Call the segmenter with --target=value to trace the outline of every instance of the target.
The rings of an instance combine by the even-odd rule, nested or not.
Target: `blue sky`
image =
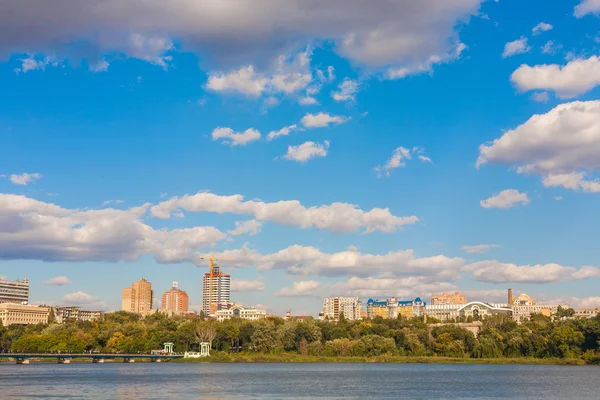
[[[200,304],[202,275],[208,267],[197,257],[212,252],[237,260],[221,264],[233,276],[235,302],[266,307],[273,312],[318,313],[323,296],[428,298],[434,292],[462,290],[472,300],[503,301],[507,287],[547,300],[567,300],[577,307],[600,305],[597,239],[600,144],[600,3],[596,0],[552,2],[455,0],[399,1],[377,6],[366,1],[309,3],[287,7],[265,0],[252,9],[245,1],[217,5],[214,1],[130,2],[120,9],[113,0],[72,11],[65,0],[51,10],[27,13],[28,0],[10,6],[0,19],[0,227],[0,276],[31,279],[31,301],[118,309],[121,289],[143,276],[152,282],[158,299],[174,280]],[[268,134],[287,127],[290,133],[268,140]]]

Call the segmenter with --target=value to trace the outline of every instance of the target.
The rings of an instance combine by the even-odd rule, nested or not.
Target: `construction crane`
[[[217,265],[214,261],[235,261],[235,259],[225,258],[215,258],[212,253],[208,258],[209,264],[209,313],[212,308],[213,298],[212,294],[213,290],[213,286],[214,270]],[[201,260],[207,260],[207,257],[200,257]]]

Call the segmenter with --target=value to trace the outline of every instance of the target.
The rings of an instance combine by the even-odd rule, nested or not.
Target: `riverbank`
[[[476,358],[428,357],[386,356],[387,355],[368,357],[338,357],[316,356],[304,356],[297,354],[290,353],[278,354],[264,354],[242,353],[233,354],[225,353],[213,353],[210,357],[195,359],[183,359],[175,360],[172,362],[183,363],[211,362],[214,363],[403,363],[407,364],[411,363],[428,364],[518,364],[541,365],[588,365],[583,359],[566,358]]]

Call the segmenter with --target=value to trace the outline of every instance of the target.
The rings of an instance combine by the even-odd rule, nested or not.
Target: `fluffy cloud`
[[[324,144],[317,143],[310,141],[308,141],[300,145],[294,146],[288,146],[288,152],[282,157],[287,160],[291,160],[303,163],[307,162],[309,159],[317,157],[326,157],[328,153],[329,145],[329,141],[324,141]]]
[[[478,281],[496,283],[546,283],[590,279],[588,278],[600,277],[600,269],[589,266],[584,266],[578,269],[557,264],[533,265],[527,265],[521,266],[507,263],[503,263],[493,260],[472,263],[464,268],[465,271],[472,271],[472,278]]]
[[[536,92],[538,93],[534,93],[531,95],[531,99],[537,102],[544,103],[549,101],[550,99],[550,97],[548,93],[546,92]]]
[[[571,98],[584,93],[592,89],[600,84],[600,58],[595,55],[587,59],[573,59],[564,66],[560,66],[555,64],[547,65],[537,65],[532,67],[528,65],[522,65],[512,73],[511,80],[519,90],[525,91],[534,90],[552,90],[561,98]]]
[[[288,126],[284,127],[277,131],[273,131],[268,134],[267,139],[268,140],[270,141],[277,138],[282,136],[286,136],[295,131],[300,130],[296,124],[295,124]]]
[[[236,221],[235,224],[236,228],[227,232],[231,235],[236,236],[240,235],[249,234],[249,236],[253,236],[259,233],[261,230],[263,223],[259,221],[255,220],[249,220],[241,222]]]
[[[254,281],[234,279],[231,283],[231,290],[234,292],[247,292],[264,291],[266,287],[262,280],[252,280]]]
[[[251,65],[227,72],[217,72],[209,75],[206,88],[213,91],[220,92],[238,93],[252,97],[256,97],[266,94],[274,94],[281,93],[290,95],[305,89],[309,86],[313,79],[310,69],[310,50],[306,50],[291,58],[284,56],[280,56],[268,72],[257,72],[254,66]]]
[[[343,82],[338,85],[338,90],[331,93],[331,97],[337,102],[348,101],[355,101],[356,95],[359,89],[359,82],[355,80],[352,80],[346,77]]]
[[[528,39],[523,36],[519,39],[511,42],[506,43],[503,52],[502,57],[505,58],[518,54],[529,52],[531,48],[528,44]]]
[[[600,308],[600,296],[596,297],[589,297],[585,298],[571,297],[565,297],[554,300],[552,303],[557,304],[565,304],[563,303],[569,304],[572,308],[579,309],[587,309]]]
[[[315,128],[326,127],[332,124],[340,124],[348,121],[350,119],[346,117],[337,116],[333,116],[323,112],[319,112],[318,114],[314,114],[308,113],[302,118],[301,123],[307,128]]]
[[[243,132],[238,133],[234,132],[231,128],[225,127],[219,127],[212,131],[212,137],[213,141],[222,140],[226,144],[233,146],[244,146],[252,142],[260,139],[261,135],[259,131],[255,129],[250,128]]]
[[[134,261],[145,255],[152,255],[160,263],[177,263],[191,260],[198,249],[211,246],[226,238],[226,234],[213,227],[195,227],[183,229],[156,230],[142,222],[142,218],[150,204],[126,210],[107,209],[97,210],[72,210],[18,195],[0,194],[0,259],[31,259],[47,261],[71,261],[75,262],[94,261],[114,262],[119,261]]]
[[[446,63],[448,63],[461,57],[462,52],[468,48],[464,43],[458,43],[454,49],[449,53],[441,55],[432,55],[427,59],[425,61],[408,66],[398,68],[394,67],[388,69],[385,75],[387,79],[401,79],[411,75],[415,75],[432,72],[435,65]]]
[[[20,60],[21,64],[21,67],[14,70],[15,73],[25,73],[29,71],[41,70],[45,70],[48,65],[55,67],[62,65],[62,60],[59,60],[52,57],[47,57],[40,59],[37,58],[33,55],[31,55],[26,58]]]
[[[27,174],[29,173],[25,173],[21,174],[14,174],[10,175],[10,180],[13,184],[20,185],[27,185],[41,179],[43,175],[39,173]]]
[[[500,192],[485,200],[480,200],[480,206],[484,208],[499,208],[504,209],[511,208],[517,205],[526,205],[529,203],[529,199],[526,193],[521,193],[517,190],[513,189],[508,189]]]
[[[483,244],[479,245],[466,245],[461,247],[462,250],[468,253],[475,254],[482,254],[487,252],[494,248],[498,248],[498,245],[491,244]]]
[[[67,294],[62,298],[61,303],[67,305],[72,305],[81,306],[87,309],[95,309],[104,310],[107,308],[105,303],[101,300],[89,294],[82,291],[78,291],[73,293]]]
[[[60,286],[70,284],[71,282],[68,277],[64,276],[58,276],[43,282],[45,286],[46,285],[55,285]]]
[[[538,35],[544,32],[549,31],[553,29],[553,26],[550,24],[542,22],[539,23],[539,24],[535,26],[532,30],[532,34],[534,35]]]
[[[124,200],[107,200],[102,203],[103,207],[104,206],[112,204],[120,204],[124,203]]]
[[[93,53],[122,53],[157,63],[171,48],[170,43],[176,38],[182,50],[198,53],[205,60],[229,65],[260,61],[320,39],[332,42],[337,53],[359,63],[374,66],[388,66],[405,67],[421,63],[433,56],[450,52],[456,40],[456,25],[479,12],[481,0],[446,0],[398,1],[374,4],[368,0],[341,0],[300,2],[293,7],[278,0],[268,0],[257,2],[235,1],[221,2],[174,0],[168,2],[139,0],[92,0],[87,7],[72,7],[72,0],[56,0],[51,3],[34,0],[21,0],[7,3],[0,18],[0,52],[55,51],[67,53],[78,44],[84,43],[87,50]]]
[[[391,170],[406,166],[406,161],[411,160],[413,154],[417,154],[420,161],[428,163],[432,163],[432,161],[428,156],[423,155],[424,149],[419,147],[415,147],[411,150],[401,146],[394,150],[391,157],[386,164],[377,166],[372,169],[376,172],[380,178],[384,174],[389,177],[391,174]]]
[[[329,296],[333,293],[346,296],[346,295],[357,296],[363,298],[367,298],[371,297],[380,299],[394,296],[404,299],[413,299],[418,296],[424,299],[434,293],[438,293],[446,291],[456,291],[456,286],[449,282],[433,281],[429,278],[414,276],[398,278],[369,277],[367,278],[351,277],[347,281],[334,284],[322,288],[321,292],[321,296]]]
[[[542,175],[544,186],[560,186],[571,189],[589,192],[600,192],[600,181],[587,179],[588,173],[600,170],[600,101],[577,102],[560,104],[545,114],[532,116],[527,122],[505,133],[490,144],[484,144],[479,147],[480,154],[476,165],[478,167],[486,163],[511,165],[516,167],[518,173]]]
[[[180,197],[174,197],[150,208],[151,215],[157,218],[169,218],[172,213],[181,209],[191,212],[202,212],[229,213],[241,215],[250,215],[260,221],[271,222],[289,226],[296,226],[304,229],[311,228],[325,229],[340,233],[356,232],[362,229],[367,233],[378,231],[386,233],[394,232],[403,226],[418,222],[419,218],[415,216],[398,217],[391,214],[389,209],[374,208],[369,211],[363,211],[355,205],[335,202],[329,205],[306,207],[296,200],[281,201],[269,203],[253,200],[245,201],[242,195],[221,196],[206,192],[200,192],[194,195],[187,195]]]
[[[315,289],[319,288],[321,284],[320,282],[310,280],[308,281],[301,281],[293,283],[292,287],[285,287],[274,294],[277,296],[310,296],[315,295]]]
[[[578,19],[588,14],[596,14],[600,13],[600,0],[582,0],[580,4],[575,7],[574,14]]]
[[[545,54],[554,55],[558,50],[562,49],[563,46],[560,44],[556,44],[551,40],[549,40],[542,48],[542,53]]]
[[[458,277],[458,273],[464,265],[464,259],[459,257],[448,257],[443,255],[421,258],[417,258],[412,250],[405,250],[389,252],[384,254],[363,254],[354,247],[350,247],[345,251],[334,253],[325,253],[314,247],[294,245],[274,253],[263,255],[252,249],[246,247],[236,250],[229,250],[214,255],[218,258],[232,258],[237,260],[230,265],[240,267],[254,265],[260,270],[271,270],[276,269],[285,270],[288,274],[302,276],[309,276],[313,275],[329,277],[350,276],[363,278],[373,276],[379,276],[390,278],[420,276],[433,282],[437,279],[446,280],[453,280]]]

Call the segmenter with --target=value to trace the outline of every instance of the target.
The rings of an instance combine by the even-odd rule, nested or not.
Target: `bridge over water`
[[[0,353],[0,359],[4,359],[15,360],[17,364],[29,364],[30,360],[44,360],[53,359],[57,360],[59,364],[68,364],[75,359],[85,359],[90,360],[94,363],[103,363],[107,359],[111,360],[120,359],[127,363],[132,363],[136,360],[144,359],[153,362],[163,362],[161,361],[183,358],[184,354],[132,354],[110,353],[63,353],[59,354],[53,353]]]

